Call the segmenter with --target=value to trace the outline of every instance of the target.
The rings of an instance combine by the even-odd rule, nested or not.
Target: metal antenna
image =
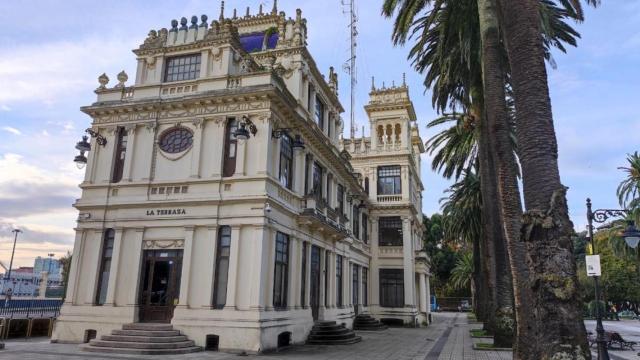
[[[350,136],[352,140],[354,139],[356,130],[355,125],[355,114],[354,110],[355,106],[355,90],[357,82],[356,62],[356,47],[357,45],[356,38],[358,34],[356,26],[358,20],[355,11],[355,0],[351,0],[348,2],[342,1],[342,6],[349,6],[349,10],[342,13],[349,14],[350,20],[349,28],[350,30],[350,57],[344,65],[343,68],[349,73],[351,78],[350,89]]]

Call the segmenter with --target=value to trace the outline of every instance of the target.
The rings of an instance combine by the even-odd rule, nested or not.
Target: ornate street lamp
[[[88,141],[88,136],[83,136],[81,141],[76,144],[75,148],[80,151],[79,155],[75,156],[74,161],[79,170],[85,167],[87,163],[87,159],[84,153],[91,150],[91,146]],[[90,128],[89,128],[84,131],[88,134],[93,138],[96,138],[96,142],[98,145],[105,146],[107,142],[106,138]]]
[[[599,209],[592,211],[591,199],[587,198],[587,207],[588,233],[592,249],[592,255],[596,253],[595,243],[593,235],[593,222],[602,223],[610,218],[621,217],[626,217],[630,211],[623,209]],[[600,297],[600,289],[598,276],[594,276],[596,311],[596,331],[597,335],[596,340],[597,346],[598,360],[609,360],[610,358],[608,353],[607,344],[604,334],[605,333],[602,322],[602,316],[599,305]],[[628,225],[622,235],[628,246],[633,248],[637,247],[640,240],[640,232],[635,226],[633,221],[626,221]]]
[[[255,124],[251,121],[249,117],[245,115],[243,115],[242,119],[239,124],[239,127],[235,130],[233,134],[237,139],[242,140],[247,140],[251,133],[251,135],[255,136],[257,132],[257,128]],[[248,126],[249,130],[246,130]]]

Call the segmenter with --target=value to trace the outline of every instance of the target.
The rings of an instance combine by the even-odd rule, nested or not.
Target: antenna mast
[[[354,139],[356,130],[355,125],[355,114],[354,110],[355,106],[355,88],[357,83],[356,60],[356,38],[358,34],[356,27],[357,21],[357,17],[355,11],[355,0],[351,0],[347,3],[343,0],[342,2],[343,6],[349,5],[349,12],[342,11],[349,14],[350,21],[349,25],[350,33],[350,57],[343,67],[350,75],[351,80],[350,85],[350,135],[351,139]]]

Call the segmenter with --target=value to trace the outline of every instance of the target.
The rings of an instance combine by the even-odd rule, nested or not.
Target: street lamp
[[[83,136],[81,141],[76,144],[75,148],[80,151],[80,154],[74,157],[74,161],[79,169],[81,169],[85,167],[87,163],[87,159],[84,153],[91,150],[91,146],[88,141],[88,136]],[[98,145],[105,146],[107,142],[106,138],[105,138],[97,132],[90,128],[89,128],[84,131],[88,134],[93,138],[96,138],[96,142]]]
[[[238,127],[233,134],[237,139],[242,140],[246,140],[249,138],[250,134],[255,136],[257,132],[257,128],[255,124],[251,121],[249,117],[245,115],[243,115]],[[250,128],[247,131],[247,125]]]
[[[626,217],[630,211],[623,209],[599,209],[592,211],[591,199],[587,198],[587,207],[588,233],[592,249],[592,254],[595,255],[595,243],[593,235],[593,222],[602,223],[610,218],[617,217]],[[596,331],[597,335],[596,339],[598,358],[600,360],[610,360],[607,348],[607,342],[604,335],[604,330],[602,322],[602,316],[599,305],[600,297],[600,289],[598,276],[594,276],[596,311]],[[629,220],[628,225],[622,235],[629,247],[636,248],[640,239],[640,231],[636,229],[633,221]]]
[[[12,268],[12,265],[14,257],[15,250],[18,234],[18,233],[22,233],[23,231],[19,229],[15,229],[11,231],[15,234],[14,239],[13,247],[12,252],[10,263],[10,264],[7,275],[5,277],[5,282],[8,281],[10,281]]]

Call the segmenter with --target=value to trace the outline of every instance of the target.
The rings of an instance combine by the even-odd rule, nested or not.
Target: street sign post
[[[584,258],[586,258],[586,266],[587,276],[593,277],[596,276],[601,276],[600,256],[598,255],[588,255]]]

